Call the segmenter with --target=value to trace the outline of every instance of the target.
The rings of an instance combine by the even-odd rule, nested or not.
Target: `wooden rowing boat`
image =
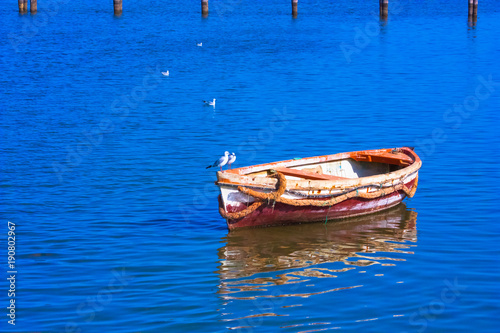
[[[383,210],[395,206],[407,196],[412,197],[416,191],[419,171],[422,162],[411,147],[370,150],[303,158],[245,167],[217,172],[217,184],[220,188],[219,211],[226,220],[229,229],[244,227],[254,227],[324,221],[363,215]]]

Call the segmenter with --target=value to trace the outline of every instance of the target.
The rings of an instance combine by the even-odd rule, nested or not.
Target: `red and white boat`
[[[303,158],[245,167],[217,172],[217,184],[221,191],[219,211],[226,220],[229,229],[244,227],[255,227],[324,221],[363,215],[383,210],[395,206],[407,196],[412,197],[416,191],[418,179],[418,171],[423,163],[411,147],[397,148],[370,150]]]

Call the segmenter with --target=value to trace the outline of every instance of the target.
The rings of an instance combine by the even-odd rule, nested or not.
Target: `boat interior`
[[[403,168],[415,162],[410,156],[399,150],[380,150],[378,151],[371,151],[350,153],[349,157],[342,159],[337,159],[328,161],[320,161],[309,158],[303,159],[304,163],[294,161],[272,164],[267,168],[261,169],[259,171],[247,173],[247,176],[265,177],[277,171],[285,175],[287,179],[296,180],[302,179],[313,180],[327,180],[352,179],[389,173]]]

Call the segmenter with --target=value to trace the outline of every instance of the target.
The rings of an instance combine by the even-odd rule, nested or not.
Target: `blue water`
[[[498,204],[500,137],[498,133],[500,98],[500,4],[494,0],[480,0],[477,26],[468,25],[466,1],[392,1],[388,22],[379,22],[377,1],[299,2],[299,18],[291,19],[289,2],[210,1],[210,17],[201,19],[199,1],[177,2],[125,1],[123,17],[113,18],[111,2],[88,1],[83,3],[51,0],[38,2],[39,14],[19,16],[15,1],[0,7],[0,108],[2,271],[0,329],[7,332],[224,332],[232,329],[243,332],[306,332],[328,330],[375,332],[498,332],[500,290]],[[340,222],[229,232],[218,212],[215,172],[204,169],[226,150],[237,153],[236,167],[326,153],[413,145],[423,161],[417,194],[404,205],[377,215]],[[7,323],[7,222],[16,223],[16,326]],[[216,108],[203,106],[202,100],[217,98]],[[169,69],[168,79],[159,73]]]

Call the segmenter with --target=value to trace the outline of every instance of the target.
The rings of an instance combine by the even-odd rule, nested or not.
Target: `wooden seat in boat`
[[[413,163],[413,159],[409,156],[403,153],[394,151],[395,152],[389,151],[384,152],[361,152],[363,153],[358,152],[352,153],[350,157],[356,161],[375,162],[380,163],[391,164],[396,165],[407,166]]]
[[[327,175],[307,170],[302,170],[292,169],[284,167],[280,167],[273,169],[285,175],[301,178],[313,180],[331,180],[346,179],[348,178],[329,175]]]

